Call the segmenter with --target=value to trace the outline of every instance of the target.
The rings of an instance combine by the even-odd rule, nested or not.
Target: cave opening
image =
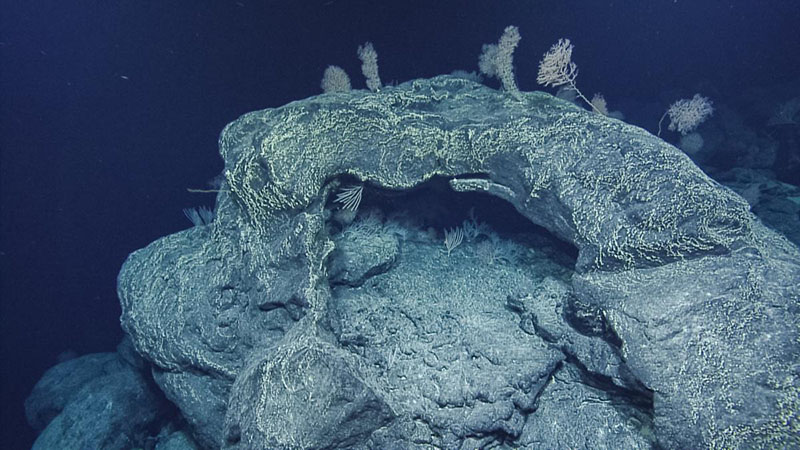
[[[476,244],[475,251],[487,261],[491,263],[493,251],[502,252],[503,259],[509,257],[511,252],[518,256],[529,251],[544,254],[559,266],[569,271],[574,270],[578,254],[577,248],[525,217],[509,202],[487,193],[473,191],[467,192],[457,192],[451,188],[446,177],[437,176],[410,189],[398,190],[388,189],[372,184],[362,184],[353,177],[340,177],[340,190],[355,186],[364,186],[357,210],[344,209],[341,203],[337,203],[335,193],[328,201],[328,230],[331,235],[336,235],[355,225],[378,221],[402,232],[403,238],[427,239],[433,242],[438,241],[444,249],[446,234],[460,228],[465,234],[462,244]]]

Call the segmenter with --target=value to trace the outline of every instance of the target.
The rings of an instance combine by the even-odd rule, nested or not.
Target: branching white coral
[[[683,136],[697,128],[697,126],[713,114],[713,109],[712,102],[706,97],[696,93],[692,99],[682,99],[674,102],[664,114],[659,121],[658,134],[660,136],[662,122],[666,116],[670,116],[670,123],[668,128],[673,131],[679,131]]]
[[[602,114],[602,112],[588,98],[583,95],[577,87],[575,81],[578,74],[578,70],[576,64],[571,61],[573,46],[568,39],[560,39],[557,43],[553,45],[540,62],[537,81],[541,85],[554,87],[563,86],[568,86],[595,111]]]

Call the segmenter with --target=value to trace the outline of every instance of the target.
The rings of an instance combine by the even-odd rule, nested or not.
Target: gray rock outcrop
[[[650,448],[767,448],[800,446],[797,415],[800,408],[800,250],[754,218],[745,200],[708,178],[681,152],[639,128],[582,109],[543,93],[521,93],[521,100],[464,79],[443,76],[367,92],[322,95],[246,115],[227,126],[219,139],[227,178],[217,199],[215,222],[160,239],[129,257],[118,278],[122,327],[152,368],[155,380],[185,418],[192,436],[204,447],[238,449],[277,448]],[[459,246],[444,252],[440,229],[459,223],[445,213],[461,199],[491,198],[515,211],[531,226],[514,236],[479,227]],[[385,215],[368,220],[363,209],[352,223],[335,221],[333,195],[341,185],[363,183],[365,200]],[[410,220],[390,216],[402,206]]]

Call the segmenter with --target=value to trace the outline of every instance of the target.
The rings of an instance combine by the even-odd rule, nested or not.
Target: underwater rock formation
[[[65,361],[49,369],[37,384],[25,403],[25,411],[29,424],[40,433],[33,449],[111,449],[134,448],[149,440],[173,414],[173,410],[164,399],[147,375],[147,366],[133,350],[129,340],[123,340],[115,353],[96,353]]]
[[[278,448],[651,448],[798,446],[800,251],[754,218],[745,200],[708,178],[680,151],[642,129],[582,109],[544,93],[521,93],[520,99],[456,77],[442,76],[371,91],[326,94],[245,115],[227,126],[219,139],[226,172],[213,222],[162,238],[129,256],[118,279],[122,326],[137,350],[151,364],[154,380],[186,421],[186,429],[199,447],[237,449]],[[363,184],[364,201],[353,218],[332,199],[342,186]],[[463,220],[464,242],[444,251],[440,230]],[[487,205],[478,219],[466,215],[470,203]],[[512,233],[501,229],[513,219],[525,224]]]

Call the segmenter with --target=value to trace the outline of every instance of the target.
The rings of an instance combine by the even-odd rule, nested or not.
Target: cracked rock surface
[[[643,130],[579,108],[543,93],[522,93],[520,100],[467,80],[444,76],[369,92],[322,95],[246,115],[226,127],[219,140],[226,172],[213,223],[167,236],[132,254],[120,272],[118,289],[123,311],[121,323],[137,350],[149,363],[156,383],[179,409],[189,434],[199,448],[601,448],[798,448],[800,332],[800,254],[797,247],[756,220],[743,199],[705,176],[683,153]],[[364,200],[354,217],[343,217],[335,193],[348,185],[363,185]],[[459,246],[445,248],[442,230],[455,227],[470,231]]]

